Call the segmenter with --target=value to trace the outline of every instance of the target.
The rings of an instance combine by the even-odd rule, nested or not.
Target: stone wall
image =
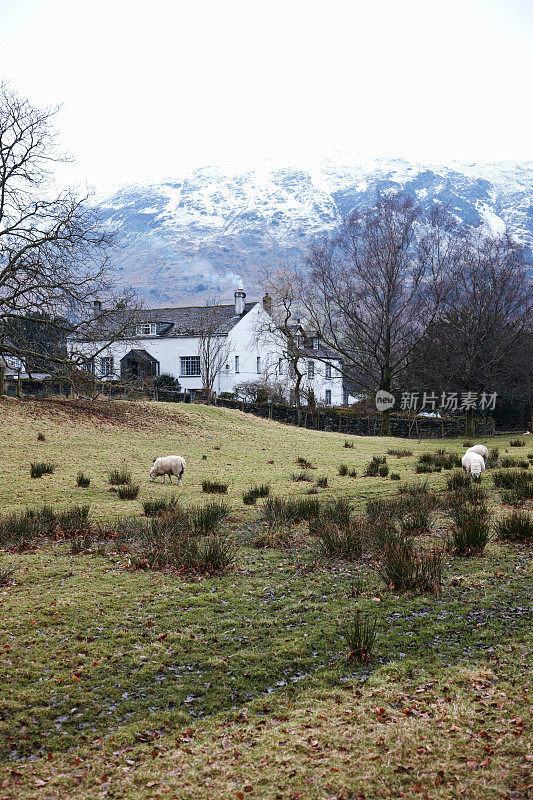
[[[302,414],[302,426],[319,430],[338,432],[344,434],[376,436],[380,434],[380,417],[361,417],[352,412],[339,409],[322,409],[312,413],[304,410]],[[391,435],[404,438],[452,438],[464,436],[465,418],[455,418],[439,419],[420,417],[411,418],[391,415]],[[249,403],[242,401],[217,399],[217,405],[236,409],[287,424],[297,425],[297,411],[295,407],[265,403]],[[494,421],[490,418],[475,420],[476,435],[494,435]]]

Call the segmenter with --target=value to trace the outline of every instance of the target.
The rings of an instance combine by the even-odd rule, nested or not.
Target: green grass
[[[317,499],[345,498],[361,514],[368,500],[385,499],[418,481],[414,469],[421,453],[442,447],[460,455],[463,441],[425,441],[353,437],[354,449],[343,450],[344,435],[296,429],[228,410],[196,406],[104,404],[76,409],[64,403],[0,401],[1,514],[49,504],[57,511],[89,504],[95,539],[84,551],[72,554],[70,541],[53,540],[22,552],[0,548],[0,570],[9,572],[9,582],[0,587],[0,756],[0,797],[15,800],[55,797],[84,800],[107,796],[125,800],[237,798],[320,800],[326,797],[377,797],[486,798],[525,797],[529,776],[525,735],[530,707],[526,695],[530,628],[526,608],[530,592],[529,549],[523,544],[490,540],[483,554],[465,559],[446,554],[440,594],[392,593],[364,557],[357,567],[358,591],[350,591],[355,567],[349,562],[321,557],[304,521],[291,525],[284,546],[252,547],[257,536],[269,533],[260,508],[243,504],[243,493],[253,485],[269,484],[271,498],[307,499],[307,485],[290,480],[296,452],[329,478]],[[189,509],[207,504],[201,483],[215,475],[228,482],[227,513],[219,527],[236,560],[226,572],[212,576],[133,568],[119,540],[98,541],[99,526],[127,513],[146,526],[142,502],[173,496]],[[339,627],[356,617],[377,622],[370,664],[349,660]],[[188,461],[182,487],[149,484],[148,471],[155,456],[177,451]],[[407,444],[414,454],[393,461],[403,483],[362,476],[368,461]],[[140,491],[136,503],[122,503],[109,488],[107,469],[126,462]],[[28,461],[36,457],[36,432],[47,434],[38,455],[57,464],[55,472],[36,481],[29,478]],[[488,470],[481,480],[494,516],[500,515],[500,500]],[[336,474],[341,449],[362,477],[350,482]],[[428,489],[445,498],[445,472],[426,475]],[[437,509],[434,530],[416,546],[427,546],[445,530],[446,517]],[[90,487],[77,489],[74,478],[81,468],[91,474]],[[509,437],[481,440],[506,452]],[[296,515],[302,520],[316,515],[303,506]]]

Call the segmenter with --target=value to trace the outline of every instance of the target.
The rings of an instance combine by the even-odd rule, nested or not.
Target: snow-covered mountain
[[[250,298],[261,294],[261,270],[275,265],[300,262],[310,240],[335,227],[352,208],[374,204],[377,193],[389,188],[401,189],[414,197],[423,208],[437,202],[445,204],[460,220],[472,226],[485,225],[495,232],[509,227],[517,237],[533,249],[533,162],[519,163],[428,165],[410,163],[400,159],[364,163],[328,161],[313,169],[281,168],[232,174],[213,168],[197,169],[181,179],[150,185],[127,186],[98,205],[107,226],[115,231],[118,245],[113,261],[120,281],[138,289],[148,306],[202,302],[209,297],[229,298],[241,280]]]

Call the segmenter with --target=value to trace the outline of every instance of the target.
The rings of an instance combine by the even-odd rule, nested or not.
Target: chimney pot
[[[234,294],[235,302],[235,315],[240,316],[245,312],[245,301],[246,295],[243,289],[239,288]]]

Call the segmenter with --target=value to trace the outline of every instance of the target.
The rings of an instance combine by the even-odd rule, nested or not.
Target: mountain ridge
[[[425,209],[435,203],[445,204],[462,223],[498,232],[507,228],[529,248],[529,256],[533,247],[533,162],[435,165],[409,162],[402,159],[382,159],[366,163],[326,161],[314,168],[284,167],[232,172],[213,167],[198,168],[179,178],[157,183],[127,185],[97,204],[105,226],[115,234],[118,246],[111,260],[118,282],[136,287],[147,305],[200,304],[210,298],[230,299],[238,283],[242,283],[249,297],[261,295],[261,272],[281,264],[300,263],[311,240],[334,229],[351,209],[371,206],[380,192],[391,189],[405,191]]]

